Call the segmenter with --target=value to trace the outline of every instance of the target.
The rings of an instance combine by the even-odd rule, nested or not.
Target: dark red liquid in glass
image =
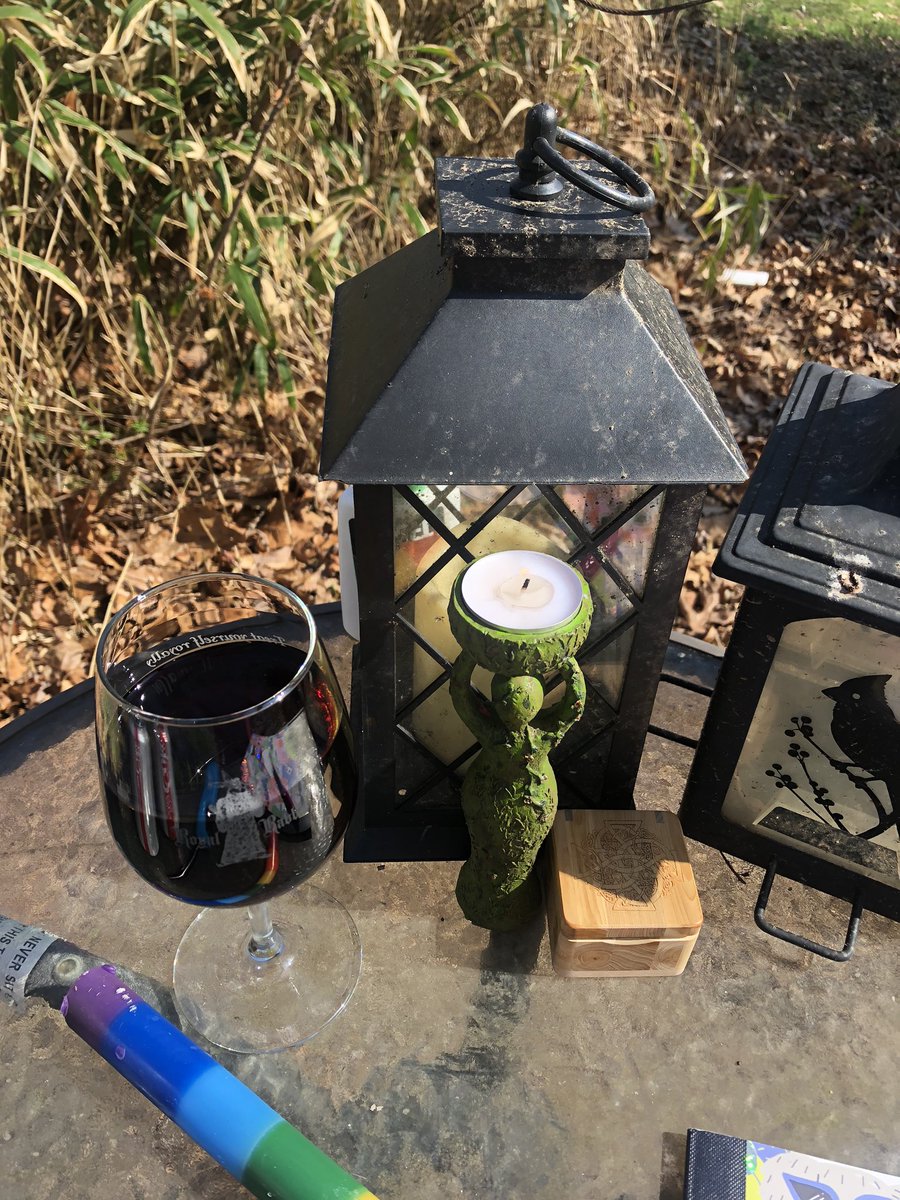
[[[141,677],[122,690],[125,700],[149,715],[137,716],[121,705],[100,727],[100,764],[109,821],[116,843],[141,876],[168,895],[204,906],[261,902],[307,878],[322,864],[344,832],[355,792],[355,770],[347,718],[330,669],[320,656],[300,683],[289,687],[306,654],[285,638],[274,641],[208,630],[150,658],[129,673]],[[286,687],[288,693],[259,713],[235,721],[221,718],[263,704]],[[270,622],[265,637],[278,636]],[[127,667],[118,678],[129,678]]]

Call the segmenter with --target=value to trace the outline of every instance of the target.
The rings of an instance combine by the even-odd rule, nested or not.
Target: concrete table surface
[[[335,855],[315,880],[346,903],[359,925],[364,953],[362,979],[346,1012],[306,1047],[279,1055],[246,1058],[210,1051],[384,1200],[520,1196],[538,1200],[678,1200],[685,1131],[691,1126],[731,1133],[900,1174],[898,1041],[900,929],[885,919],[865,914],[855,955],[847,965],[832,964],[765,936],[752,923],[761,872],[735,863],[743,882],[718,853],[690,844],[706,921],[685,975],[670,980],[562,980],[552,973],[543,921],[519,935],[492,935],[467,925],[455,907],[456,863],[346,865]],[[92,694],[83,687],[13,727],[0,745],[1,913],[45,927],[96,953],[167,983],[176,946],[194,911],[153,891],[132,872],[110,841],[101,807],[92,739]],[[22,1015],[0,1008],[0,1196],[25,1200],[85,1200],[103,1195],[140,1200],[236,1200],[247,1193],[66,1028],[60,1014],[35,1001]],[[769,909],[773,920],[840,945],[848,907],[794,884],[778,883]],[[637,806],[677,808],[692,750],[650,735],[636,792]],[[663,683],[654,717],[655,726],[695,736],[705,708],[703,697]],[[332,638],[331,647],[343,660],[346,643]]]

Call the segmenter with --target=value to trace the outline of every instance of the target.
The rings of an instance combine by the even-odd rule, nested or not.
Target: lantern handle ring
[[[510,194],[519,199],[545,199],[558,194],[562,189],[561,176],[581,190],[631,213],[642,213],[653,207],[656,202],[651,186],[629,165],[607,150],[577,133],[558,127],[556,110],[548,102],[533,107],[526,116],[524,146],[515,156],[520,175],[510,185]],[[556,149],[556,145],[563,145],[579,151],[593,161],[606,168],[635,193],[619,190],[589,175],[567,159]]]

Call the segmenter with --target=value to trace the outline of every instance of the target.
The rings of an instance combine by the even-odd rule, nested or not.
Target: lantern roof
[[[438,160],[439,231],[425,236],[338,287],[335,300],[320,469],[323,477],[358,484],[615,482],[673,484],[743,481],[747,474],[740,453],[670,297],[633,259],[646,257],[649,235],[642,218],[571,186],[547,199],[517,199],[509,193],[517,168],[512,160]],[[617,177],[596,166],[585,174],[607,184]]]
[[[800,370],[714,567],[724,577],[819,608],[895,631],[900,620],[900,386],[816,364],[808,364]]]

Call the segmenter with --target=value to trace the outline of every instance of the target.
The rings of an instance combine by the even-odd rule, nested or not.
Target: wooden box
[[[567,810],[559,813],[552,829],[547,898],[548,919],[554,970],[566,977],[597,976],[602,977],[678,975],[684,970],[703,923],[700,903],[681,828],[675,815],[666,811],[607,811]]]

